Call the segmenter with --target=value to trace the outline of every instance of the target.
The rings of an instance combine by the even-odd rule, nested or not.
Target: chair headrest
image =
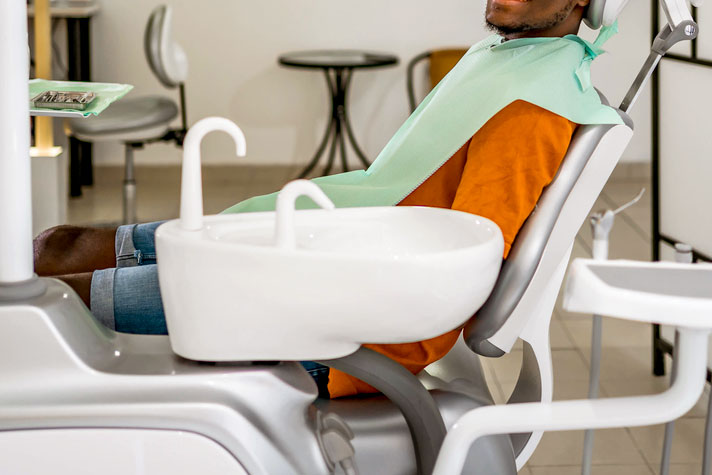
[[[597,29],[603,26],[610,26],[615,22],[629,0],[591,0],[591,1],[588,7],[587,14],[584,20],[587,26],[593,29]]]

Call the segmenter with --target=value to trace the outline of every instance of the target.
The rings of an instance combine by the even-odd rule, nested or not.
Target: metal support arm
[[[432,473],[435,462],[446,433],[446,428],[439,410],[433,398],[416,377],[402,366],[387,357],[369,349],[362,347],[354,353],[339,359],[318,362],[349,374],[376,388],[393,402],[401,411],[410,430],[417,458],[418,473],[423,475]]]
[[[673,27],[668,24],[659,32],[654,41],[649,55],[634,82],[631,86],[619,108],[627,114],[639,97],[644,87],[648,80],[652,75],[663,56],[675,45],[682,41],[695,39],[699,31],[698,25],[692,20],[685,20]]]

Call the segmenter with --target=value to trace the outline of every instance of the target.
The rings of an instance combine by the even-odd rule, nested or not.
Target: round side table
[[[327,164],[323,174],[328,176],[333,165],[338,143],[343,171],[348,171],[345,134],[360,161],[367,167],[371,164],[356,142],[349,120],[347,110],[347,95],[353,71],[357,69],[383,67],[398,64],[398,59],[395,55],[349,50],[323,50],[288,53],[279,57],[279,63],[284,66],[311,69],[323,69],[332,103],[331,118],[328,124],[323,138],[312,159],[300,174],[298,178],[304,178],[313,170],[326,150],[327,146],[331,140]]]

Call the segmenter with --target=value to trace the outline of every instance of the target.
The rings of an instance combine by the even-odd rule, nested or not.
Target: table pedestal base
[[[353,72],[351,68],[336,68],[325,69],[325,75],[332,101],[332,114],[323,138],[314,156],[307,166],[303,169],[297,178],[304,178],[309,175],[318,163],[330,142],[328,158],[323,175],[328,175],[331,171],[336,155],[337,144],[339,146],[341,163],[344,172],[349,171],[347,158],[346,143],[347,138],[357,157],[366,168],[371,164],[356,142],[347,113],[347,94]]]

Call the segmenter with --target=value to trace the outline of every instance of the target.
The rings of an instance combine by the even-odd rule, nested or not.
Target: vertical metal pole
[[[697,59],[698,55],[698,36],[691,41],[691,58],[696,59]],[[692,6],[691,9],[692,17],[696,24],[698,19],[697,20],[698,15],[697,14],[697,7]]]
[[[31,167],[29,155],[30,138],[29,133],[29,90],[28,86],[29,68],[26,2],[18,0],[0,2],[0,90],[0,182],[0,283],[14,283],[30,280],[33,276],[32,231],[31,181]]]
[[[707,418],[706,416],[705,432],[703,454],[703,460],[702,475],[710,475],[712,472],[712,405],[712,396],[710,396],[708,401]]]
[[[123,185],[123,213],[122,218],[123,224],[132,224],[137,222],[136,215],[136,186],[134,170],[134,148],[132,144],[128,143],[125,146],[125,175]]]
[[[48,79],[52,79],[52,73],[51,22],[49,0],[35,0],[34,33],[35,57],[35,69],[37,78]],[[52,118],[48,117],[36,117],[35,122],[35,147],[39,150],[41,154],[49,153],[49,151],[54,145]]]
[[[651,176],[652,198],[651,220],[652,234],[652,261],[660,261],[660,230],[659,215],[660,207],[659,203],[660,197],[659,164],[660,154],[659,124],[660,104],[660,70],[658,67],[653,74],[651,82],[652,93],[651,154]],[[661,338],[660,325],[653,325],[653,374],[659,376],[665,375],[665,355],[658,345]],[[654,41],[659,25],[659,9],[657,0],[651,0],[651,36]]]
[[[659,200],[660,196],[659,181],[659,151],[660,143],[659,139],[660,87],[660,70],[658,67],[653,74],[651,80],[652,95],[651,150],[651,185],[653,189],[652,198],[652,255],[652,261],[658,261],[660,257],[659,252],[660,239],[659,216]],[[654,42],[659,21],[659,13],[657,0],[652,0],[652,39]]]
[[[602,317],[599,315],[593,315],[592,332],[591,343],[592,347],[591,354],[591,361],[588,399],[597,399],[599,394],[600,365],[602,345]],[[585,431],[582,464],[582,475],[590,475],[592,468],[592,460],[594,441],[594,431],[590,429]]]
[[[78,25],[79,47],[80,81],[91,82],[91,76],[90,61],[91,55],[90,48],[91,44],[90,31],[90,18],[81,18],[77,19]],[[81,185],[93,185],[93,168],[92,152],[93,147],[92,143],[86,142],[80,142],[81,150],[80,158],[81,160]]]
[[[669,475],[670,471],[670,465],[672,445],[674,435],[675,421],[670,421],[665,426],[664,438],[661,458],[660,475]],[[680,335],[676,330],[674,344],[673,367],[671,373],[671,386],[674,384],[678,370],[678,361],[676,357],[679,351]]]
[[[675,421],[671,421],[666,423],[661,461],[660,475],[669,475],[670,469],[671,454],[675,425]],[[675,244],[675,262],[689,264],[693,262],[692,246],[682,243]],[[676,330],[674,342],[673,367],[671,373],[671,386],[674,384],[678,370],[678,363],[676,356],[679,351],[680,339],[680,333]]]
[[[181,108],[181,116],[182,130],[184,133],[188,131],[187,118],[186,102],[185,95],[185,88],[183,83],[179,83],[179,92]]]
[[[90,81],[91,79],[88,59],[89,55],[89,19],[66,18],[67,38],[67,75],[69,81]],[[69,172],[70,196],[77,197],[82,195],[82,185],[93,183],[93,174],[90,169],[91,167],[92,145],[69,136],[70,160]]]

